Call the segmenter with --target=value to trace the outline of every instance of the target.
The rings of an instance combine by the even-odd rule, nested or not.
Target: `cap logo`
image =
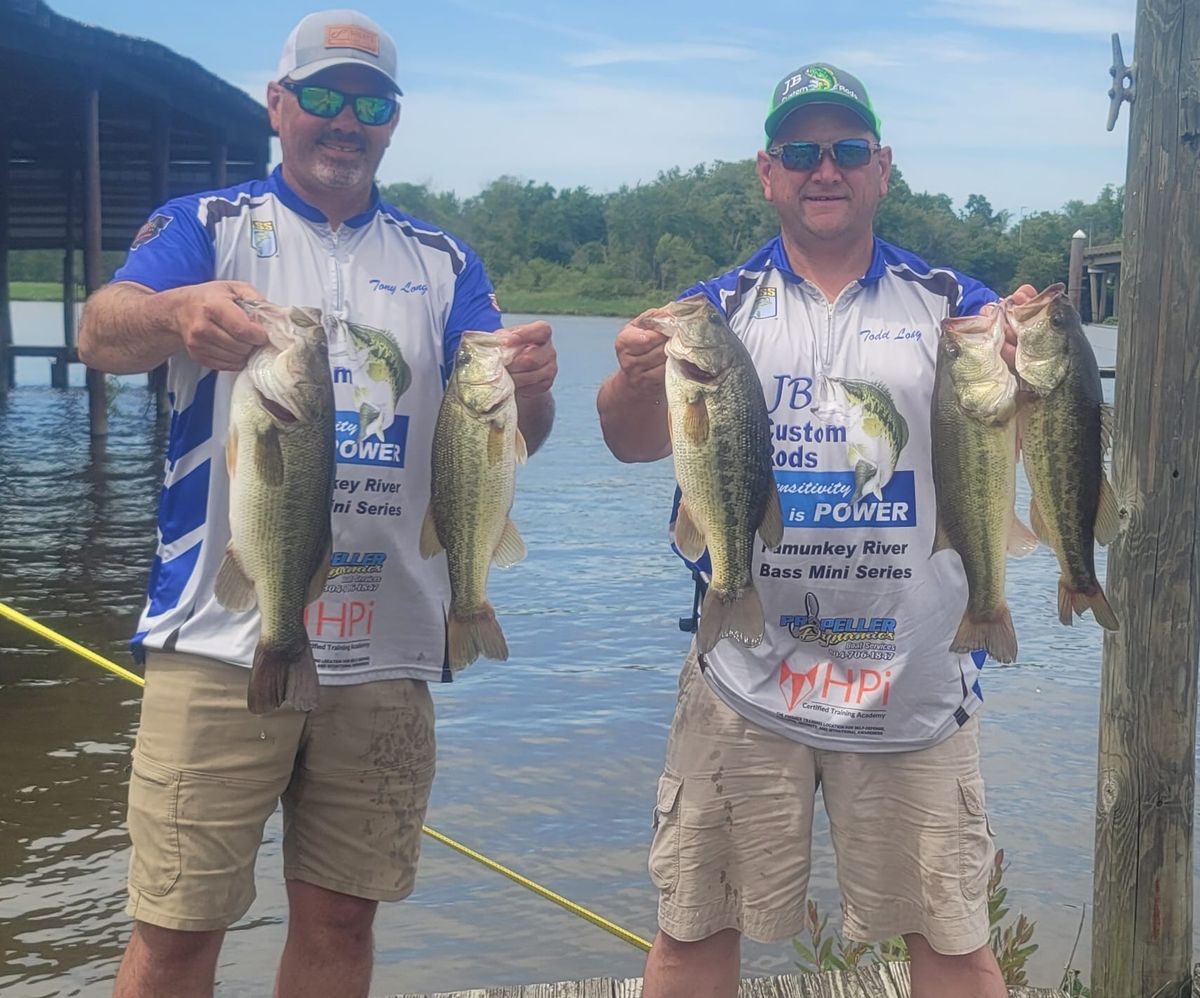
[[[833,89],[837,82],[833,74],[821,67],[812,67],[808,69],[808,74],[815,84],[815,89],[822,90]]]
[[[348,48],[358,50],[377,57],[380,53],[380,39],[377,33],[359,25],[349,24],[325,26],[325,48]]]

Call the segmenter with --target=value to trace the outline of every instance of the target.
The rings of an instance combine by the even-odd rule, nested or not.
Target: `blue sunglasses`
[[[796,141],[771,146],[766,150],[769,156],[779,159],[785,169],[795,171],[809,171],[817,168],[823,156],[827,153],[832,156],[834,163],[840,168],[859,168],[869,163],[873,154],[881,149],[880,145],[861,138],[852,138],[829,142]]]

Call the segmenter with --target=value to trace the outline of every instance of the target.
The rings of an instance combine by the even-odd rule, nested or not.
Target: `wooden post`
[[[6,395],[8,389],[15,381],[15,370],[14,359],[10,350],[13,341],[11,320],[8,258],[9,240],[9,146],[6,136],[0,136],[0,396]]]
[[[1091,322],[1096,323],[1101,322],[1103,318],[1100,300],[1102,282],[1104,277],[1103,272],[1098,268],[1093,267],[1088,269],[1088,274],[1090,290],[1091,312]]]
[[[170,140],[170,112],[166,103],[160,103],[155,107],[152,125],[151,189],[155,207],[164,204],[169,196]],[[148,373],[148,384],[155,397],[157,416],[164,416],[169,410],[166,388],[167,380],[167,366],[165,362]]]
[[[68,163],[64,170],[64,206],[65,224],[62,281],[63,314],[65,358],[61,362],[56,358],[51,365],[51,387],[66,389],[69,383],[69,363],[75,347],[75,289],[76,285],[75,264],[75,172],[73,163]]]
[[[1068,289],[1068,297],[1077,311],[1080,307],[1083,269],[1083,255],[1084,245],[1088,235],[1081,230],[1077,230],[1072,237],[1069,260]]]
[[[228,151],[225,136],[221,134],[214,134],[210,142],[210,158],[211,182],[214,189],[221,189],[227,186],[227,155]]]
[[[1121,256],[1125,284],[1119,305],[1114,482],[1126,524],[1108,560],[1108,592],[1122,629],[1105,636],[1099,740],[1091,987],[1095,998],[1188,995],[1193,939],[1193,824],[1198,656],[1200,652],[1200,447],[1200,256],[1200,58],[1200,5],[1193,0],[1139,0],[1135,34],[1136,102],[1132,105]]]
[[[89,296],[103,284],[102,247],[101,175],[99,122],[99,89],[94,85],[89,85],[83,97],[84,209],[84,266],[86,291]],[[86,377],[89,400],[89,419],[91,436],[107,436],[107,387],[104,373],[88,367]]]

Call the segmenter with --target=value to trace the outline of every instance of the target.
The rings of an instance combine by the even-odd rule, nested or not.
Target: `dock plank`
[[[888,963],[868,966],[851,971],[750,978],[741,981],[738,998],[911,998],[908,963]],[[641,998],[642,978],[617,979],[592,978],[579,981],[517,985],[453,992],[393,995],[388,998]],[[1055,989],[1015,987],[1009,989],[1009,998],[1062,998],[1062,992]]]

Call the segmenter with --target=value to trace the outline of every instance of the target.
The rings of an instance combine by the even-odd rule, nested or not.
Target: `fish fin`
[[[1095,620],[1106,630],[1115,631],[1120,629],[1119,622],[1098,581],[1093,583],[1093,588],[1089,590],[1080,590],[1072,588],[1067,579],[1060,575],[1058,586],[1058,606],[1060,622],[1069,626],[1073,621],[1073,615],[1082,616],[1086,610],[1091,609]]]
[[[491,604],[485,601],[481,608],[467,615],[461,615],[451,606],[447,620],[447,653],[450,669],[457,671],[474,662],[480,655],[496,661],[507,661],[509,653],[503,633]]]
[[[359,420],[357,436],[357,442],[362,443],[368,435],[367,431],[367,427],[372,426],[381,414],[379,409],[367,402],[363,402],[360,406],[358,416]],[[382,437],[378,430],[375,430],[376,433]]]
[[[1113,406],[1107,403],[1102,403],[1100,407],[1100,439],[1102,456],[1107,455],[1111,450],[1115,418]]]
[[[1011,518],[1008,535],[1007,550],[1008,554],[1017,558],[1021,558],[1030,554],[1038,548],[1040,534],[1036,534],[1027,527],[1017,516],[1014,510]]]
[[[1050,547],[1054,547],[1038,503],[1035,496],[1031,501],[1029,512],[1030,524],[1038,539]]]
[[[426,512],[421,529],[419,543],[419,553],[423,559],[431,558],[443,550],[443,546],[438,536],[431,503]]]
[[[226,445],[226,465],[228,477],[232,480],[235,474],[237,461],[237,448],[238,434],[236,424],[230,424]]]
[[[707,654],[723,637],[733,637],[746,647],[755,647],[761,642],[765,629],[765,618],[760,598],[754,586],[750,585],[736,593],[725,593],[710,585],[702,606],[696,642],[698,654]]]
[[[856,462],[854,470],[855,491],[850,504],[857,503],[862,498],[868,484],[877,476],[878,470],[877,466],[871,462],[861,458]],[[881,498],[881,493],[877,484],[872,490]]]
[[[310,711],[317,706],[319,698],[319,681],[310,643],[305,635],[302,644],[298,642],[283,646],[273,646],[260,641],[255,650],[247,694],[247,706],[253,714],[264,714],[283,706],[289,706],[298,711]]]
[[[488,424],[488,433],[486,447],[486,457],[488,466],[493,466],[500,462],[504,455],[506,443],[505,427],[499,422],[494,420]]]
[[[677,512],[674,531],[674,540],[676,546],[685,559],[693,562],[698,560],[703,554],[707,545],[703,533],[692,517],[685,501],[681,499]]]
[[[506,522],[499,541],[492,557],[492,561],[500,568],[509,567],[526,558],[527,550],[525,544],[516,526],[509,517]]]
[[[939,518],[936,524],[934,538],[930,556],[931,556],[943,550],[955,550],[949,536]]]
[[[1015,662],[1017,655],[1017,641],[1009,608],[1005,603],[991,613],[973,613],[968,609],[964,614],[949,650],[965,654],[982,649],[998,662],[1007,663]]]
[[[1100,483],[1098,507],[1094,527],[1094,539],[1103,546],[1110,544],[1116,537],[1120,529],[1120,514],[1118,501],[1113,488],[1107,477],[1102,475]]]
[[[697,445],[703,444],[708,440],[710,433],[710,425],[709,416],[705,399],[701,396],[693,401],[687,402],[684,408],[683,422],[684,434],[688,442]]]
[[[526,464],[529,458],[529,454],[527,444],[523,434],[518,428],[515,437],[515,458],[518,464]]]
[[[214,595],[220,605],[231,612],[240,612],[252,609],[257,605],[255,584],[246,574],[238,559],[234,549],[231,545],[226,548],[225,556],[219,568],[214,585]]]
[[[758,533],[763,542],[772,550],[782,542],[784,528],[782,518],[781,505],[777,487],[773,475],[770,475],[771,485],[769,491],[763,516],[758,526]]]
[[[322,545],[320,555],[317,561],[306,592],[306,607],[322,595],[327,581],[331,566],[332,546],[332,533],[328,532]]]
[[[256,436],[254,452],[255,469],[265,484],[276,487],[281,486],[284,480],[284,466],[278,431],[272,427]]]

